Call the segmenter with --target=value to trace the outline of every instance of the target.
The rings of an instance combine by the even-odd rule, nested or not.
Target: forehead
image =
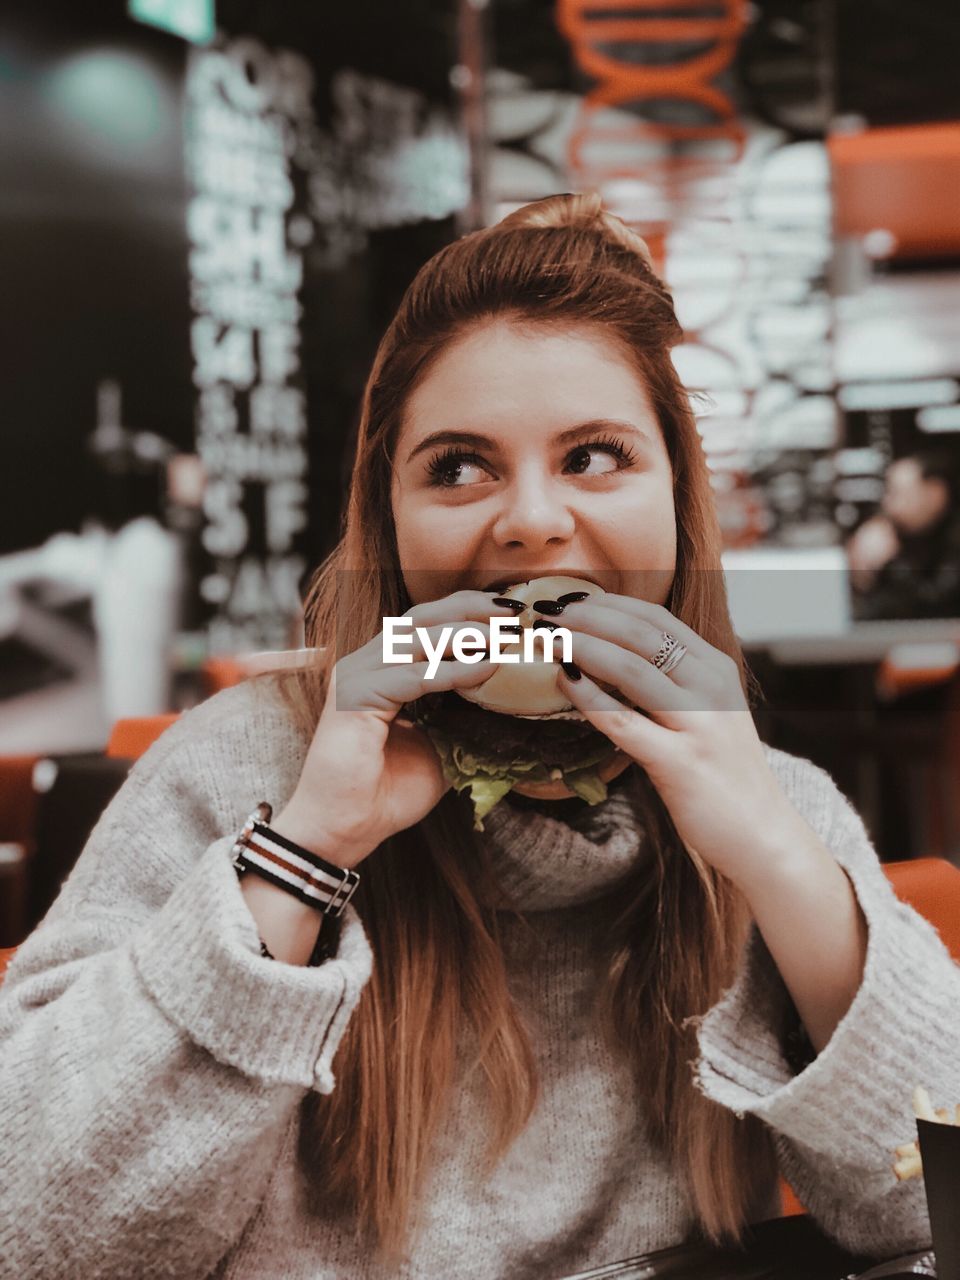
[[[630,361],[629,352],[597,325],[562,326],[513,322],[501,319],[474,326],[443,350],[411,395],[405,409],[403,431],[411,436],[443,426],[490,428],[500,421],[507,427],[517,419],[558,428],[592,418],[631,418],[652,423],[657,418],[641,372]]]

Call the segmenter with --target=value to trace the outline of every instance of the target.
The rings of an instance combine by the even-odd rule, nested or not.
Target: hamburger
[[[578,796],[593,806],[607,797],[607,782],[622,770],[629,759],[570,703],[559,686],[559,644],[554,649],[558,659],[548,663],[538,640],[536,660],[518,663],[501,665],[479,686],[422,697],[417,703],[415,719],[429,737],[440,758],[445,778],[457,792],[467,791],[473,805],[476,830],[483,830],[483,818],[512,789],[536,798],[557,799]],[[501,592],[502,597],[523,601],[527,607],[516,618],[522,627],[549,625],[553,620],[530,608],[534,601],[559,600],[574,593],[603,595],[603,588],[588,580],[565,576],[547,576],[512,585]]]

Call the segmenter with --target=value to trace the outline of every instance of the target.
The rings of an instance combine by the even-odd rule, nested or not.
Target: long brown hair
[[[313,734],[337,652],[352,652],[382,630],[382,616],[407,609],[391,515],[391,464],[407,398],[448,343],[472,325],[498,316],[524,323],[601,326],[633,362],[653,397],[672,467],[677,525],[677,562],[668,608],[737,663],[747,692],[751,681],[730,621],[720,563],[720,536],[704,457],[688,399],[668,354],[682,336],[669,294],[654,273],[643,241],[603,209],[597,195],[550,196],[447,246],[420,269],[380,344],[364,391],[356,457],[340,544],[314,575],[305,604],[305,641],[318,650],[316,664],[296,674],[288,696],[305,732]],[[530,1044],[509,995],[495,912],[484,904],[482,844],[474,837],[461,798],[449,792],[426,819],[386,841],[366,862],[356,903],[374,951],[374,970],[337,1053],[337,1089],[313,1103],[325,1176],[322,1191],[356,1215],[385,1255],[398,1257],[409,1234],[429,1165],[432,1142],[455,1085],[458,1047],[468,1042],[489,1082],[491,1168],[524,1126],[535,1103],[537,1083]],[[685,1175],[700,1228],[709,1239],[736,1238],[774,1176],[772,1145],[763,1128],[708,1101],[693,1082],[696,1035],[689,1020],[705,1012],[731,983],[744,949],[750,919],[742,895],[682,845],[666,808],[640,769],[629,770],[654,855],[612,922],[608,977],[602,1001],[611,1037],[636,1063],[636,1086],[654,1135]],[[337,608],[343,578],[350,581],[350,609]]]

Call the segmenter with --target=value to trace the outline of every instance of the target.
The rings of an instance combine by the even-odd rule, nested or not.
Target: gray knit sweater
[[[307,743],[294,728],[271,677],[224,691],[182,717],[139,761],[99,822],[56,904],[16,956],[0,998],[0,1275],[25,1280],[228,1277],[232,1280],[348,1280],[385,1274],[325,1205],[310,1157],[310,1104],[335,1087],[336,1048],[372,966],[362,923],[350,908],[337,956],[314,970],[264,958],[228,852],[254,802],[285,803],[298,778]],[[692,1230],[691,1204],[683,1180],[651,1141],[632,1094],[630,1065],[612,1053],[593,1024],[598,948],[604,925],[601,898],[644,857],[644,840],[624,793],[569,823],[502,803],[487,824],[498,872],[527,916],[504,918],[503,944],[514,996],[533,1034],[542,1092],[530,1123],[489,1179],[479,1171],[488,1130],[481,1083],[464,1082],[442,1133],[408,1266],[391,1274],[423,1280],[553,1277],[680,1241]],[[824,1052],[795,1076],[778,1041],[785,988],[756,932],[735,983],[701,1023],[696,1071],[702,1088],[721,1105],[759,1116],[774,1132],[782,1170],[815,1217],[848,1248],[893,1255],[929,1243],[921,1182],[895,1182],[890,1149],[912,1137],[912,1086],[925,1082],[937,1106],[960,1100],[960,975],[931,926],[894,898],[859,819],[826,774],[808,761],[770,750],[770,760],[787,794],[849,874],[869,924],[868,958],[862,987]],[[775,1185],[757,1217],[778,1212]]]

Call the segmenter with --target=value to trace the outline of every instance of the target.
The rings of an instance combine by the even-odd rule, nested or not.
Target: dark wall
[[[955,0],[913,0],[908,4],[895,0],[835,0],[836,80],[836,111],[863,116],[871,125],[892,125],[960,119],[960,78],[957,74],[957,53],[960,48],[960,9]]]
[[[0,328],[4,356],[0,390],[4,493],[0,553],[32,546],[59,529],[76,529],[90,508],[94,481],[86,464],[85,440],[95,422],[97,381],[110,377],[122,383],[124,420],[188,448],[192,435],[180,98],[184,52],[182,42],[127,21],[121,5],[39,6],[6,9],[0,21],[6,106],[0,113]]]

